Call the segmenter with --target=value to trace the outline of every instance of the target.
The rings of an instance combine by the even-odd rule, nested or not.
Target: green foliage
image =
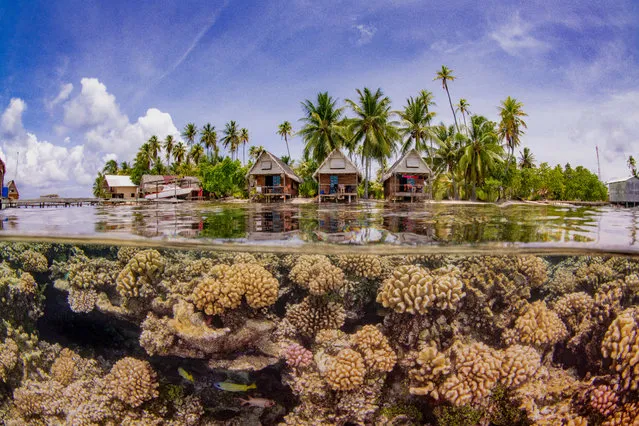
[[[380,200],[384,198],[384,190],[383,186],[380,182],[376,181],[371,181],[368,188],[368,195],[369,199],[376,199]],[[360,182],[357,189],[358,195],[359,197],[363,197],[365,193],[365,182]]]
[[[460,407],[450,406],[443,406],[437,407],[434,411],[437,418],[437,424],[440,426],[475,426],[479,424],[484,415],[483,411],[465,405]]]
[[[212,238],[224,238],[241,238],[246,236],[246,217],[243,211],[233,208],[223,208],[221,211],[213,215],[208,215],[204,221],[201,233],[201,237]]]
[[[491,396],[492,410],[491,408],[490,424],[497,426],[524,426],[531,425],[532,421],[528,419],[525,411],[519,408],[519,401],[513,401],[509,394],[507,389],[503,386],[497,386],[493,391]]]
[[[299,186],[298,193],[299,191],[299,196],[309,198],[315,197],[317,195],[318,185],[316,181],[311,178],[306,178]]]
[[[224,160],[214,165],[206,161],[200,162],[199,173],[199,177],[201,178],[203,189],[217,198],[232,196],[240,198],[245,198],[248,196],[246,188],[246,175],[249,169],[242,166],[239,160],[234,161],[229,158],[225,158]]]

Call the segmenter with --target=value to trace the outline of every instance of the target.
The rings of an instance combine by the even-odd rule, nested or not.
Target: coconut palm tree
[[[462,156],[459,165],[464,174],[467,184],[471,184],[471,199],[476,200],[476,187],[481,185],[487,175],[497,164],[502,162],[503,148],[498,144],[499,139],[495,129],[496,125],[492,122],[481,116],[473,116],[471,119],[471,125],[468,144],[464,147]]]
[[[389,158],[396,148],[396,144],[400,139],[399,132],[389,120],[391,113],[391,102],[389,97],[385,96],[379,87],[374,94],[368,87],[363,90],[357,89],[358,98],[357,102],[346,98],[346,101],[356,116],[348,121],[353,132],[353,141],[362,145],[362,155],[366,162],[366,177],[364,193],[364,197],[368,199],[368,191],[370,174],[371,158],[381,162],[385,159]]]
[[[105,163],[105,165],[102,171],[102,173],[110,175],[114,175],[119,173],[119,167],[117,161],[113,159],[111,159]]]
[[[104,174],[98,171],[98,175],[94,182],[92,190],[93,194],[96,198],[104,198],[105,196],[105,189],[106,179]]]
[[[161,145],[159,139],[154,135],[148,139],[149,151],[150,159],[154,162],[156,162],[158,158],[161,149]]]
[[[288,157],[290,158],[290,151],[288,143],[288,137],[289,137],[293,135],[293,131],[291,123],[288,121],[284,121],[283,123],[279,125],[277,134],[278,133],[282,138],[284,138],[286,144]]]
[[[171,155],[175,145],[174,135],[167,135],[164,141],[163,146],[164,149],[166,154],[167,164],[167,166],[170,162]]]
[[[467,142],[467,138],[463,134],[457,133],[453,125],[447,127],[443,123],[433,128],[434,138],[437,142],[438,146],[434,156],[435,172],[439,169],[443,172],[448,174],[451,180],[453,195],[454,200],[458,198],[457,184],[456,179],[458,165],[463,152],[463,148]]]
[[[263,146],[259,145],[260,146],[253,146],[249,147],[249,157],[256,161],[264,151],[265,150]]]
[[[459,111],[462,115],[466,131],[468,134],[468,128],[466,122],[465,115],[471,113],[469,109],[470,105],[466,99],[462,98],[461,98],[456,106],[456,111]]]
[[[632,155],[628,157],[627,164],[627,165],[631,172],[633,176],[637,176],[637,168],[636,161]]]
[[[186,147],[183,142],[179,141],[175,146],[173,152],[173,156],[176,164],[179,165],[185,160],[186,152]]]
[[[229,149],[231,156],[232,161],[240,143],[240,134],[238,130],[237,125],[235,121],[231,121],[226,123],[224,131],[224,136],[221,140],[225,148]]]
[[[418,151],[423,152],[429,150],[426,144],[426,140],[432,140],[431,135],[430,123],[435,113],[429,112],[424,102],[420,99],[415,100],[413,97],[407,98],[407,103],[403,110],[395,112],[401,119],[398,130],[402,136],[407,138],[402,148],[402,152],[406,153],[414,146]]]
[[[425,106],[427,111],[430,111],[431,107],[437,105],[434,101],[434,94],[430,91],[425,89],[421,89],[419,93],[418,98]]]
[[[204,125],[200,132],[201,137],[199,142],[207,149],[207,155],[210,156],[210,149],[213,148],[214,158],[217,159],[218,155],[217,137],[217,133],[215,127],[208,123]]]
[[[302,129],[298,132],[305,141],[304,158],[311,158],[320,164],[334,149],[342,147],[346,140],[346,123],[342,121],[343,115],[343,108],[337,108],[335,99],[329,96],[327,92],[322,92],[317,94],[317,99],[315,103],[308,99],[302,102],[302,108],[305,116],[299,120],[303,123]]]
[[[127,175],[130,173],[130,168],[131,168],[128,162],[124,161],[122,162],[121,162],[119,167],[120,169],[120,174]]]
[[[519,166],[522,168],[534,168],[535,166],[535,158],[534,156],[528,147],[525,147],[520,153]]]
[[[191,146],[194,142],[198,132],[197,126],[193,123],[188,123],[185,127],[182,133],[182,136],[186,139],[188,147],[189,146]]]
[[[526,122],[521,118],[528,115],[523,111],[523,104],[515,99],[508,96],[501,104],[499,110],[501,121],[499,124],[498,132],[500,139],[504,141],[507,149],[509,151],[508,160],[506,164],[506,170],[509,169],[511,160],[514,156],[514,149],[520,145],[520,138],[524,133],[523,129],[527,127]]]
[[[294,160],[290,157],[286,155],[284,155],[280,158],[283,163],[288,165],[289,166],[293,167],[294,165]]]
[[[241,144],[242,144],[243,150],[243,164],[246,164],[245,157],[245,146],[249,141],[249,134],[247,129],[243,127],[240,131],[240,135],[239,139]]]
[[[199,163],[200,159],[204,153],[204,149],[202,145],[200,144],[194,144],[189,152],[188,156],[193,162],[196,166]]]
[[[136,167],[146,170],[150,169],[150,164],[152,161],[151,148],[148,142],[142,144],[139,149],[135,159],[135,163]]]
[[[438,70],[434,79],[434,80],[441,80],[443,89],[445,89],[449,100],[449,102],[454,119],[456,129],[459,133],[459,127],[456,119],[456,115],[453,106],[449,91],[448,84],[449,81],[453,81],[457,78],[453,74],[453,70],[443,65],[442,66],[441,70]]]

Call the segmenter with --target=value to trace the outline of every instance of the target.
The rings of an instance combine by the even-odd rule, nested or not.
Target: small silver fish
[[[246,405],[256,407],[267,408],[276,405],[276,402],[272,400],[264,398],[258,398],[248,397],[248,399],[237,398],[241,401],[242,406]]]

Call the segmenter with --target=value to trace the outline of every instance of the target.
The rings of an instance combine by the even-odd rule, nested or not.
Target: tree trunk
[[[369,178],[369,171],[370,163],[370,159],[367,155],[366,160],[366,178],[365,185],[364,198],[367,199],[368,199]]]
[[[246,164],[245,159],[245,147],[246,143],[244,141],[243,146],[243,162],[244,166]]]
[[[285,142],[287,147],[287,151],[289,159],[290,160],[291,158],[290,151],[287,139],[287,137],[285,134],[284,139],[285,137]]]
[[[467,124],[465,118],[465,113],[462,112],[463,119],[465,128],[466,128],[466,132],[469,137],[470,135],[469,130],[467,126]]]
[[[444,84],[447,94],[449,101],[450,106],[453,114],[455,125],[456,128],[458,133],[460,132],[459,129],[458,124],[456,119],[456,115],[454,110],[452,102],[446,82],[444,82]]]

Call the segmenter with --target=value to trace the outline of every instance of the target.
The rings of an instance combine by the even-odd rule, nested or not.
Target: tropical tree
[[[283,163],[289,165],[289,166],[293,166],[294,164],[294,160],[290,157],[286,155],[284,155],[280,158]]]
[[[631,172],[633,176],[637,176],[637,168],[636,161],[632,155],[628,157],[627,164],[627,165]]]
[[[240,134],[238,130],[237,125],[235,121],[231,121],[226,123],[224,131],[224,136],[221,141],[225,148],[229,149],[231,155],[231,159],[234,159],[234,155],[239,147],[240,141]]]
[[[288,156],[289,158],[291,157],[288,142],[288,137],[289,137],[293,135],[293,131],[291,123],[288,121],[284,121],[283,123],[279,125],[277,133],[284,139],[286,144]]]
[[[520,151],[519,166],[521,168],[534,168],[535,166],[535,158],[534,156],[528,147],[524,147],[523,151],[524,152]]]
[[[142,144],[139,149],[134,162],[136,167],[145,169],[149,169],[151,161],[152,161],[151,148],[148,142]]]
[[[247,129],[243,127],[240,131],[240,133],[239,140],[242,145],[243,149],[243,164],[246,164],[245,157],[245,147],[246,145],[249,141],[249,133]]]
[[[161,149],[161,145],[159,139],[154,135],[148,139],[149,153],[150,159],[154,162],[156,162],[159,156],[160,151]]]
[[[299,120],[303,123],[302,129],[298,132],[305,141],[304,158],[311,158],[320,163],[335,149],[343,146],[346,139],[347,128],[346,123],[342,120],[343,108],[336,108],[336,100],[329,96],[327,92],[322,92],[317,94],[317,99],[315,103],[308,99],[301,103],[305,116]]]
[[[401,136],[407,138],[402,147],[402,152],[405,153],[414,147],[421,152],[429,150],[425,143],[427,139],[432,141],[431,134],[430,123],[434,115],[434,112],[429,112],[425,103],[419,97],[416,101],[413,97],[407,98],[407,103],[403,110],[396,113],[400,117],[399,130]]]
[[[495,130],[495,123],[488,120],[482,116],[473,116],[471,119],[471,125],[468,144],[464,147],[462,156],[459,165],[464,174],[467,184],[471,186],[471,199],[476,200],[476,187],[481,185],[489,173],[493,170],[496,165],[502,161],[503,149],[498,142],[498,136]]]
[[[448,84],[449,81],[453,81],[457,78],[453,74],[453,70],[443,65],[442,66],[441,70],[438,70],[434,79],[435,80],[441,80],[443,89],[445,89],[448,97],[451,110],[452,111],[456,129],[459,133],[459,128],[456,117],[449,91]]]
[[[179,165],[185,160],[186,152],[187,154],[186,147],[183,142],[179,141],[175,146],[173,150],[173,156],[176,164]]]
[[[191,146],[194,142],[198,132],[197,126],[193,123],[188,123],[185,127],[182,133],[182,136],[186,139],[188,147],[189,146]]]
[[[459,111],[462,115],[465,129],[468,134],[468,129],[465,117],[466,115],[471,113],[469,109],[470,105],[466,99],[462,98],[461,98],[456,106],[456,111]]]
[[[205,147],[207,151],[207,155],[210,155],[210,150],[212,147],[214,154],[214,158],[217,158],[218,154],[217,137],[217,133],[215,127],[208,123],[204,125],[200,132],[201,137],[200,140],[201,144]]]
[[[425,89],[421,89],[419,93],[418,99],[425,105],[427,111],[430,111],[431,106],[436,106],[436,103],[434,101],[434,94],[430,91]]]
[[[508,160],[506,164],[506,170],[509,170],[511,160],[514,156],[514,149],[520,145],[520,138],[524,133],[523,129],[527,127],[526,122],[521,118],[528,115],[523,111],[523,104],[515,99],[508,96],[501,104],[499,111],[501,119],[498,130],[499,136],[505,143],[508,152]]]
[[[261,145],[257,146],[251,146],[249,149],[249,157],[256,161],[264,151],[266,149]]]
[[[98,175],[95,180],[93,186],[92,191],[94,196],[98,198],[104,198],[106,195],[106,191],[105,187],[106,181],[105,174],[101,172],[98,172]]]
[[[368,87],[363,90],[357,89],[358,98],[357,102],[346,98],[346,101],[356,116],[349,120],[351,129],[353,133],[353,141],[362,145],[362,155],[366,162],[366,178],[363,197],[368,198],[368,193],[370,174],[371,158],[382,163],[384,159],[389,158],[396,148],[396,144],[400,139],[399,132],[389,120],[391,113],[391,101],[379,88],[373,93]]]
[[[118,164],[116,160],[112,159],[106,162],[104,167],[102,171],[102,173],[110,175],[113,175],[118,174],[119,170]]]
[[[433,161],[436,166],[434,172],[444,172],[449,176],[452,186],[452,197],[456,200],[458,195],[456,177],[458,164],[463,154],[463,148],[468,139],[462,134],[457,132],[453,125],[447,127],[443,123],[433,128],[433,134],[436,141],[437,139],[438,148],[435,153]]]
[[[171,155],[173,151],[175,144],[174,136],[172,135],[167,135],[164,141],[163,146],[164,149],[166,154],[167,164],[171,163],[170,162]]]
[[[119,167],[120,169],[120,173],[124,175],[126,175],[130,173],[130,170],[131,168],[128,162],[124,161],[122,162],[121,162]]]
[[[202,145],[200,144],[194,144],[189,152],[188,156],[193,162],[196,166],[199,163],[200,159],[204,153],[204,149]]]

